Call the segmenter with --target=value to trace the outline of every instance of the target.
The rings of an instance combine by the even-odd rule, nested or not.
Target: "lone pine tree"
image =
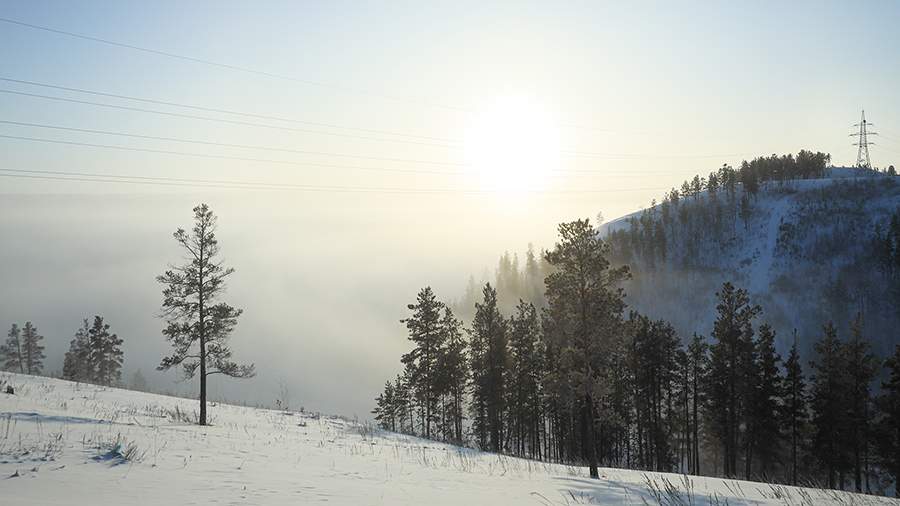
[[[199,373],[200,389],[200,425],[207,425],[207,377],[218,374],[236,378],[248,378],[255,375],[254,365],[241,365],[233,361],[228,339],[242,311],[217,300],[226,292],[225,280],[235,269],[223,267],[223,262],[217,259],[219,247],[215,234],[217,228],[216,217],[205,203],[194,207],[194,225],[190,233],[180,228],[174,234],[175,241],[188,253],[188,263],[181,266],[173,266],[163,274],[157,277],[157,281],[164,285],[163,294],[162,315],[167,325],[163,333],[174,349],[172,355],[163,358],[157,369],[166,370],[180,365],[186,378],[192,378]]]

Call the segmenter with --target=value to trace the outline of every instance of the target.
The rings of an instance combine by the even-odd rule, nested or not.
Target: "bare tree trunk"
[[[593,404],[591,394],[585,394],[585,401],[583,423],[585,423],[585,443],[590,475],[591,478],[599,479],[598,464],[597,462],[593,422]]]

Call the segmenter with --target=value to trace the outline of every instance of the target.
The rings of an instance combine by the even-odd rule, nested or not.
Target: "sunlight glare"
[[[509,96],[497,100],[478,114],[466,132],[465,141],[466,166],[478,179],[483,190],[509,194],[519,194],[546,189],[550,175],[558,169],[560,156],[560,133],[555,120],[546,108],[526,97]]]

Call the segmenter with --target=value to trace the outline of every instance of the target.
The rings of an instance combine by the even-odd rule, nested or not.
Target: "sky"
[[[62,354],[82,318],[101,313],[126,342],[126,375],[139,367],[156,387],[184,391],[193,385],[152,369],[166,350],[157,316],[162,295],[153,277],[181,258],[170,233],[189,224],[193,204],[207,201],[220,217],[220,236],[226,261],[236,268],[227,299],[245,311],[233,339],[236,355],[257,363],[261,374],[251,381],[217,381],[212,394],[252,402],[272,402],[283,381],[308,408],[364,417],[384,380],[399,371],[399,354],[408,348],[400,321],[419,288],[430,284],[443,299],[459,298],[469,276],[492,268],[501,252],[552,246],[558,222],[602,214],[608,220],[642,208],[688,177],[759,155],[811,149],[830,152],[836,165],[855,163],[856,150],[849,135],[863,107],[879,134],[871,151],[873,164],[883,167],[900,160],[899,3],[870,1],[861,6],[837,2],[564,2],[91,2],[7,1],[0,3],[0,18],[110,41],[119,46],[0,20],[0,111],[0,245],[0,325],[32,319],[46,337],[50,369],[60,367]],[[21,83],[9,79],[192,106],[187,108]],[[243,182],[238,188],[213,188],[171,179]]]

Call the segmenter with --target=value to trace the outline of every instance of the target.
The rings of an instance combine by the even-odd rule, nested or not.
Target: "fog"
[[[61,371],[63,354],[83,318],[101,314],[125,343],[124,382],[139,368],[155,390],[188,394],[196,391],[196,379],[183,382],[179,371],[158,372],[154,369],[169,348],[161,333],[161,287],[154,279],[171,263],[180,263],[184,257],[171,235],[179,227],[189,228],[194,204],[207,202],[219,217],[218,236],[226,264],[236,269],[223,300],[245,310],[231,339],[236,359],[257,364],[258,377],[245,381],[211,377],[211,398],[272,405],[282,382],[290,389],[292,407],[366,417],[384,381],[399,371],[399,355],[408,349],[404,325],[399,322],[419,288],[430,284],[444,301],[460,297],[469,275],[492,269],[503,250],[523,250],[529,241],[539,247],[552,245],[557,221],[592,216],[602,209],[607,216],[623,212],[639,196],[522,199],[515,202],[477,196],[354,195],[224,191],[205,194],[0,194],[0,320],[4,336],[10,325],[31,320],[46,339],[45,373]]]

